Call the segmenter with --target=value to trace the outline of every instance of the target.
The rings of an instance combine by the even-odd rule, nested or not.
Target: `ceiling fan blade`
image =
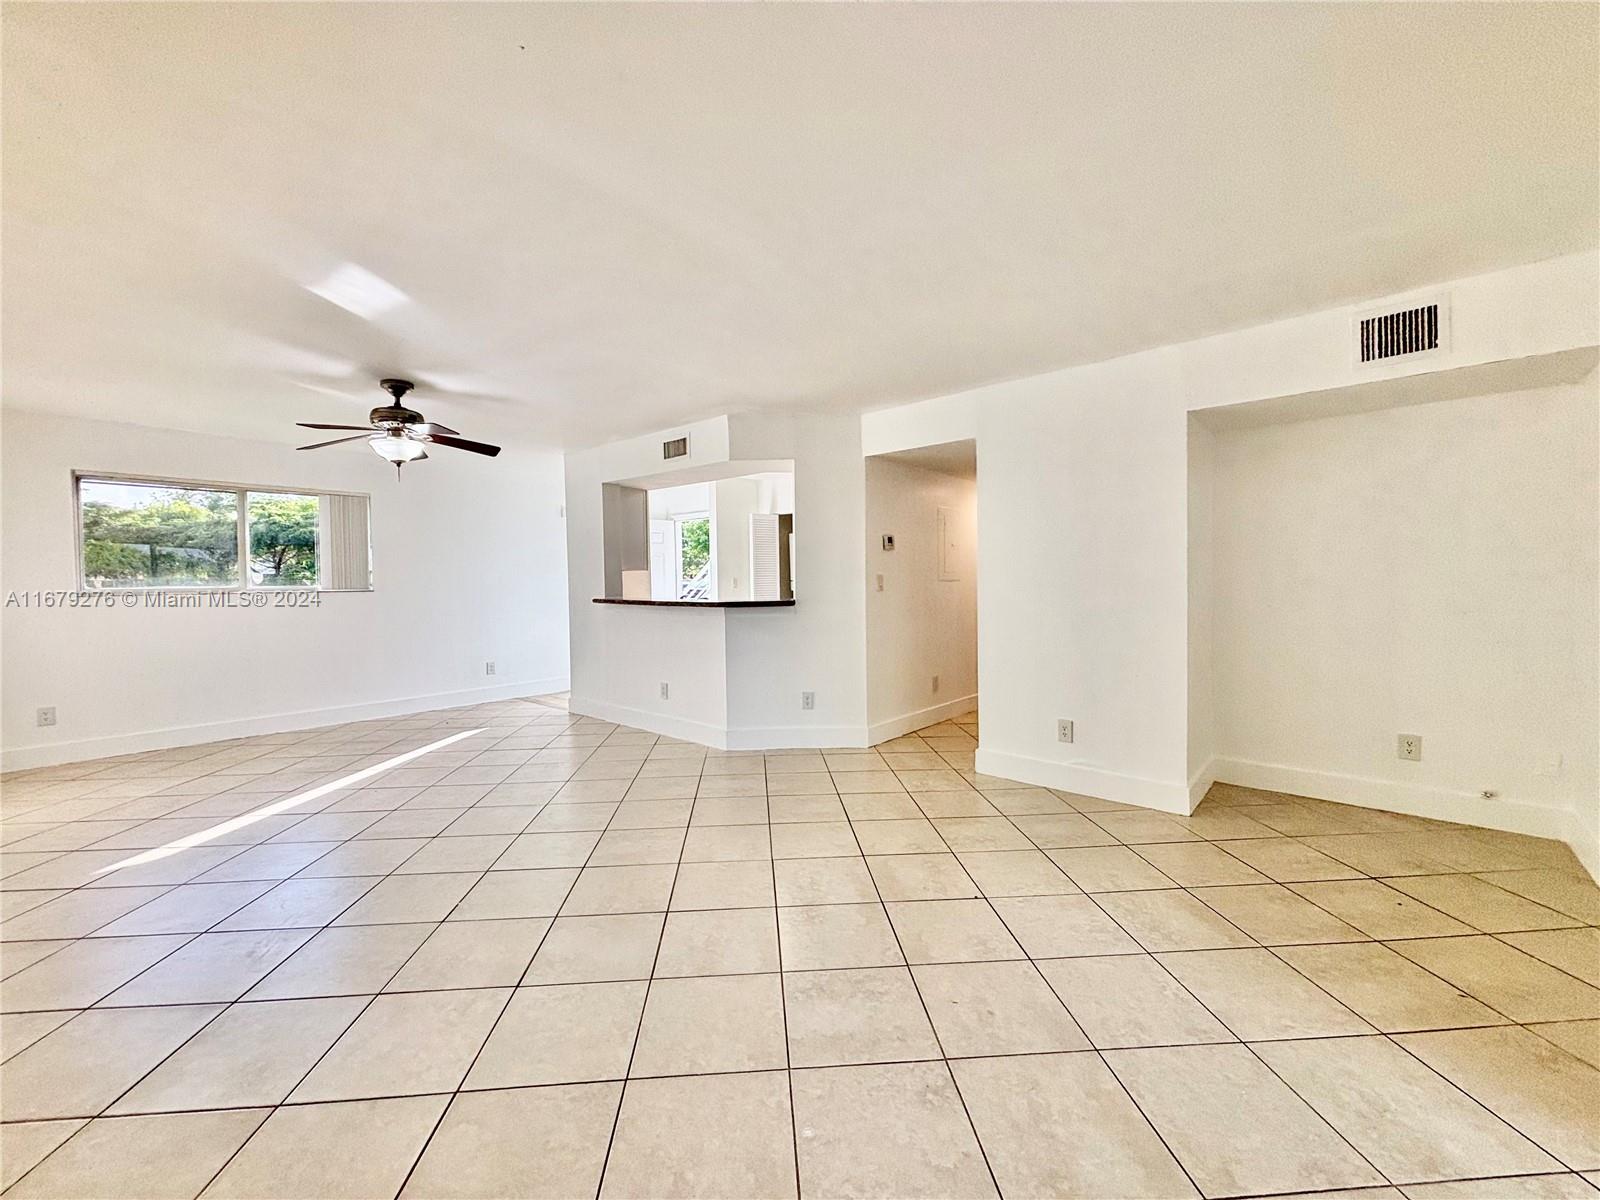
[[[357,436],[340,438],[297,447],[298,450],[306,450],[320,448],[333,445],[369,439],[371,434],[362,434]],[[334,426],[333,428],[351,428]]]
[[[296,422],[298,426],[312,429],[331,430],[350,430],[354,431],[365,430],[370,431],[370,426],[357,426],[342,424],[333,424]]]
[[[411,426],[410,429],[421,436],[430,436],[434,434],[441,434],[459,436],[458,431],[452,429],[437,422],[425,422]]]
[[[431,443],[464,450],[489,456],[497,456],[500,452],[500,447],[457,437],[441,435],[429,435],[425,440]]]

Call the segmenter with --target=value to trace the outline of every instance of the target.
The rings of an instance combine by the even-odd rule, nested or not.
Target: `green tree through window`
[[[699,518],[680,522],[682,579],[686,582],[696,577],[707,564],[710,557],[710,518]]]
[[[196,587],[318,587],[320,496],[237,491],[158,483],[80,478],[79,493],[84,585],[89,588]],[[240,579],[240,504],[246,516],[249,578]]]
[[[83,482],[82,519],[85,582],[92,587],[178,586],[211,584],[225,586],[237,583],[237,495],[227,492]]]
[[[315,586],[318,580],[317,540],[319,520],[319,500],[313,496],[255,493],[250,495],[248,507],[252,582],[259,586]]]

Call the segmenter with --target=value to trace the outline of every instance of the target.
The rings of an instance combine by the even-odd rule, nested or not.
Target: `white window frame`
[[[110,593],[129,592],[144,594],[167,591],[180,592],[206,591],[221,592],[372,592],[371,521],[371,493],[279,485],[264,485],[131,474],[124,472],[74,470],[71,474],[72,513],[76,564],[74,571],[78,590]],[[89,588],[84,571],[84,548],[81,486],[85,481],[236,493],[237,560],[240,582],[233,584],[168,584],[147,587]],[[251,493],[324,497],[335,495],[354,496],[366,499],[368,511],[368,586],[358,588],[330,588],[323,585],[323,556],[321,550],[325,524],[325,509],[319,516],[318,539],[319,561],[318,582],[315,587],[263,587],[250,583],[248,498]]]
[[[682,552],[683,547],[682,524],[703,520],[707,521],[709,529],[708,552],[708,593],[713,596],[717,594],[717,557],[716,524],[711,510],[674,513],[667,518],[673,522],[674,599],[681,599],[684,584]]]

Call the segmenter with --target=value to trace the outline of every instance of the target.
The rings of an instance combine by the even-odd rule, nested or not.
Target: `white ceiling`
[[[4,394],[7,404],[294,442],[293,420],[347,421],[383,398],[365,382],[387,373],[418,377],[417,407],[475,437],[523,445],[583,445],[711,414],[770,406],[864,409],[1104,357],[1596,244],[1598,9],[1592,5],[448,5],[210,3],[4,6]],[[351,263],[399,290],[398,305],[364,319],[306,289]]]
[[[977,463],[976,442],[973,438],[957,441],[926,446],[874,456],[929,471],[971,480],[977,477]]]

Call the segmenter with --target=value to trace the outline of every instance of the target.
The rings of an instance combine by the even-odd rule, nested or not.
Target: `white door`
[[[649,525],[649,561],[651,588],[651,598],[655,600],[671,600],[676,598],[676,547],[675,522],[668,520],[650,520]]]

